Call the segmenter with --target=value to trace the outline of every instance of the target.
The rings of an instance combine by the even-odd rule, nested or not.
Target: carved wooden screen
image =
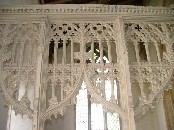
[[[173,72],[173,61],[174,21],[173,17],[174,11],[169,8],[142,7],[126,6],[118,6],[74,5],[65,6],[61,7],[57,5],[55,6],[45,5],[47,6],[36,6],[0,7],[0,73],[1,90],[3,94],[6,106],[12,106],[16,113],[28,115],[33,120],[33,130],[43,130],[45,119],[51,119],[52,114],[56,117],[59,113],[63,115],[68,105],[76,104],[76,99],[83,81],[86,83],[86,88],[91,96],[91,102],[101,104],[103,108],[106,112],[119,114],[121,124],[121,129],[126,130],[135,130],[134,115],[134,111],[137,117],[145,114],[148,109],[152,107],[154,103],[160,96],[168,85]],[[109,89],[110,97],[104,96],[103,92],[106,88],[105,82],[111,82],[111,89]],[[19,99],[18,94],[21,85],[25,91],[23,95]],[[114,81],[117,85],[118,90],[117,92],[118,98],[115,97],[114,90]],[[131,90],[136,89],[137,92],[132,95]],[[28,93],[34,91],[31,99]],[[96,82],[98,80],[101,82]]]
[[[2,23],[0,24],[1,42],[1,76],[1,90],[3,91],[5,103],[6,106],[12,105],[16,113],[25,114],[32,118],[33,118],[33,112],[34,108],[33,103],[33,99],[32,99],[28,97],[29,91],[34,91],[31,93],[34,93],[35,86],[36,80],[37,60],[36,60],[38,52],[38,47],[41,42],[42,42],[41,38],[41,34],[40,32],[42,31],[41,27],[39,23],[19,23],[5,22],[7,23]],[[19,94],[19,89],[24,86],[25,93],[22,95]]]
[[[42,113],[41,118],[44,122],[46,119],[51,118],[51,115],[63,114],[67,106],[72,104],[76,104],[76,96],[79,92],[83,79],[87,85],[87,90],[91,96],[90,100],[95,103],[100,103],[106,112],[117,113],[122,117],[124,114],[123,110],[118,103],[118,98],[115,97],[114,90],[114,81],[116,81],[118,88],[120,79],[119,74],[119,66],[116,61],[117,61],[117,51],[116,47],[117,45],[115,32],[114,27],[114,22],[106,21],[100,22],[96,21],[92,22],[84,22],[86,21],[79,22],[75,22],[60,21],[51,23],[50,21],[50,32],[48,36],[49,42],[49,63],[47,71],[48,75],[47,80],[47,84],[46,88],[42,90],[42,97],[44,97],[43,101],[49,102],[41,104],[46,104],[45,108]],[[110,95],[107,100],[104,94],[104,90],[108,87],[104,84],[108,79],[111,84]],[[48,94],[46,94],[49,90],[51,87],[51,96]],[[95,82],[98,80],[100,82]]]
[[[173,50],[172,46],[173,42],[173,35],[174,23],[172,22],[155,22],[157,23],[146,22],[132,23],[125,23],[125,27],[127,42],[128,51],[129,55],[129,59],[131,79],[132,91],[136,92],[137,93],[133,93],[135,110],[135,113],[137,117],[142,115],[146,113],[149,109],[154,107],[154,103],[159,100],[162,96],[167,82],[169,82],[171,75],[172,77],[173,70],[172,66],[173,62]]]

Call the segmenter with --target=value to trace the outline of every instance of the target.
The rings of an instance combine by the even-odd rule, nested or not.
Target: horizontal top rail
[[[171,16],[169,15],[174,15],[174,9],[170,8],[162,7],[151,7],[139,6],[121,5],[94,5],[96,4],[92,5],[91,4],[87,5],[78,4],[78,5],[73,4],[69,5],[62,4],[58,5],[21,5],[13,6],[15,5],[9,6],[0,6],[0,14],[108,14],[131,15],[166,15]]]

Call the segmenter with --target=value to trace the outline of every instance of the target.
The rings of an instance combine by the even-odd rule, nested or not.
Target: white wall
[[[46,120],[45,125],[45,126],[44,130],[75,130],[75,108],[72,104],[72,106],[68,106],[66,112],[65,112],[63,117],[59,115],[58,115],[57,119],[54,118],[50,120]]]
[[[8,121],[8,126],[7,130],[32,130],[32,119],[29,119],[27,115],[26,117],[25,114],[22,118],[22,116],[18,114],[17,116],[15,113],[15,111],[10,108],[9,111],[9,115],[6,115],[6,119],[7,118],[9,122]],[[21,81],[19,89],[18,101],[19,99],[20,101],[23,96],[25,92],[25,82]],[[27,90],[29,90],[28,93],[29,91],[28,95],[31,103],[30,107],[31,106],[32,109],[33,107],[33,95],[34,97],[33,92],[34,94],[33,90],[34,91],[32,86],[30,85],[29,84],[29,88],[32,88]],[[3,130],[5,130],[4,128]]]
[[[75,106],[73,105],[68,107],[66,112],[64,116],[64,129],[62,130],[75,130]]]
[[[6,130],[32,130],[32,120],[27,117],[29,116],[23,116],[23,117],[20,115],[15,115],[15,114],[14,110],[11,110],[11,114],[9,118],[10,120],[9,129]]]
[[[166,121],[164,108],[163,104],[163,100],[161,99],[159,103],[156,104],[157,108],[156,106],[156,111],[155,112],[156,116],[159,126],[159,130],[167,130],[167,126]]]
[[[156,107],[155,108],[148,111],[145,115],[140,118],[135,120],[136,125],[136,129],[139,130],[167,130],[167,128],[166,123],[164,110],[163,106],[163,102],[161,99],[160,102],[156,104]]]
[[[44,130],[63,130],[63,116],[62,118],[59,114],[56,120],[55,118],[54,118],[50,120],[46,120],[44,127]]]

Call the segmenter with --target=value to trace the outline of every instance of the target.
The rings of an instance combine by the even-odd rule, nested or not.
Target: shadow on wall
[[[8,108],[3,105],[4,104],[3,101],[3,96],[1,92],[0,93],[0,130],[6,130],[6,127],[8,115]]]

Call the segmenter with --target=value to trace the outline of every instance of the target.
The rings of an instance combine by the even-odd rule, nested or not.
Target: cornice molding
[[[105,14],[124,15],[146,15],[148,16],[155,15],[164,16],[162,15],[172,16],[174,15],[174,11],[172,8],[160,7],[148,7],[140,6],[114,5],[81,5],[83,4],[77,5],[68,5],[63,4],[59,5],[29,5],[21,6],[23,5],[17,6],[0,6],[0,14],[43,14],[41,15],[46,14],[69,14]]]

